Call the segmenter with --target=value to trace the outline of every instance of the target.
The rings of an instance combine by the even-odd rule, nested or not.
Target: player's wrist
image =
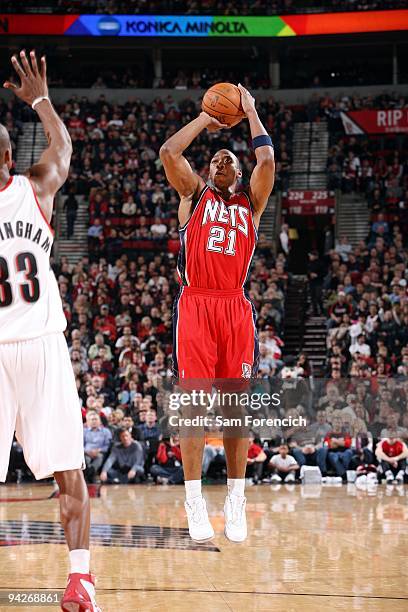
[[[204,127],[207,127],[212,121],[212,117],[204,111],[202,111],[199,116],[198,118],[202,123]]]
[[[31,107],[33,110],[37,110],[37,108],[41,103],[42,105],[46,102],[51,105],[51,101],[48,94],[43,95],[35,97],[31,103]]]
[[[246,116],[248,119],[253,118],[257,118],[258,116],[258,115],[257,111],[255,107],[252,107],[246,111]]]

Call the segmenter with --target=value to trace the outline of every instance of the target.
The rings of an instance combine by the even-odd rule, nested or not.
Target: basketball
[[[214,85],[206,91],[202,101],[202,110],[214,117],[223,124],[227,124],[231,127],[238,124],[242,120],[245,115],[241,103],[241,94],[239,89],[236,85],[229,83],[219,83]]]

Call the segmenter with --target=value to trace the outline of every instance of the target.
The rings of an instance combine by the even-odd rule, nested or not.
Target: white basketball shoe
[[[189,532],[191,538],[196,541],[202,541],[210,539],[214,537],[214,530],[209,520],[205,499],[201,495],[191,500],[186,500],[184,504],[187,516]]]
[[[246,505],[246,497],[234,495],[227,495],[224,506],[225,526],[224,532],[226,537],[231,541],[236,542],[243,542],[247,537]]]

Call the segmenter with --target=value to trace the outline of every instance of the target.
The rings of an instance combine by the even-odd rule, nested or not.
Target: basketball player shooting
[[[24,452],[25,460],[38,480],[54,475],[59,487],[61,519],[70,553],[70,573],[61,608],[67,612],[100,611],[95,600],[94,578],[89,571],[90,556],[89,549],[90,503],[82,469],[84,460],[82,420],[74,376],[64,335],[66,322],[56,280],[49,262],[54,235],[50,225],[55,194],[63,185],[68,175],[72,150],[71,140],[67,130],[51,104],[48,94],[45,57],[41,58],[40,67],[32,50],[29,57],[21,50],[20,59],[13,55],[11,62],[20,80],[20,86],[7,81],[4,86],[36,111],[43,125],[49,144],[37,163],[24,175],[11,175],[12,153],[9,135],[5,127],[0,124],[0,386],[1,392],[0,415],[0,481],[5,482],[14,430]]]
[[[251,177],[248,192],[238,191],[238,184],[242,176],[239,159],[228,149],[219,150],[210,161],[208,184],[193,170],[183,153],[204,128],[212,132],[229,127],[204,112],[167,140],[161,148],[160,155],[168,180],[180,195],[179,214],[181,246],[178,263],[181,288],[174,305],[173,326],[173,358],[175,374],[180,379],[238,379],[255,377],[257,367],[258,347],[254,308],[244,288],[256,244],[258,227],[274,183],[274,158],[272,142],[258,116],[254,99],[244,87],[240,86],[242,110],[249,122],[256,164]],[[224,508],[226,537],[231,541],[242,542],[247,536],[244,488],[247,459],[248,439],[241,437],[226,437],[224,431],[224,446],[227,460],[228,490]],[[214,531],[208,517],[206,506],[201,490],[201,473],[204,438],[204,430],[200,436],[181,436],[181,442],[186,493],[185,505],[191,538],[200,541],[213,537]]]

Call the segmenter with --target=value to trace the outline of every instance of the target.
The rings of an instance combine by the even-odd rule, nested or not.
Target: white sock
[[[202,495],[201,487],[202,483],[200,478],[200,480],[186,480],[185,483],[186,499],[189,500],[199,497]]]
[[[70,573],[74,573],[89,574],[90,568],[90,551],[85,549],[77,549],[69,551],[70,563]]]
[[[230,495],[234,495],[242,497],[244,496],[245,482],[245,478],[239,479],[237,479],[227,478],[227,482],[228,494]]]

